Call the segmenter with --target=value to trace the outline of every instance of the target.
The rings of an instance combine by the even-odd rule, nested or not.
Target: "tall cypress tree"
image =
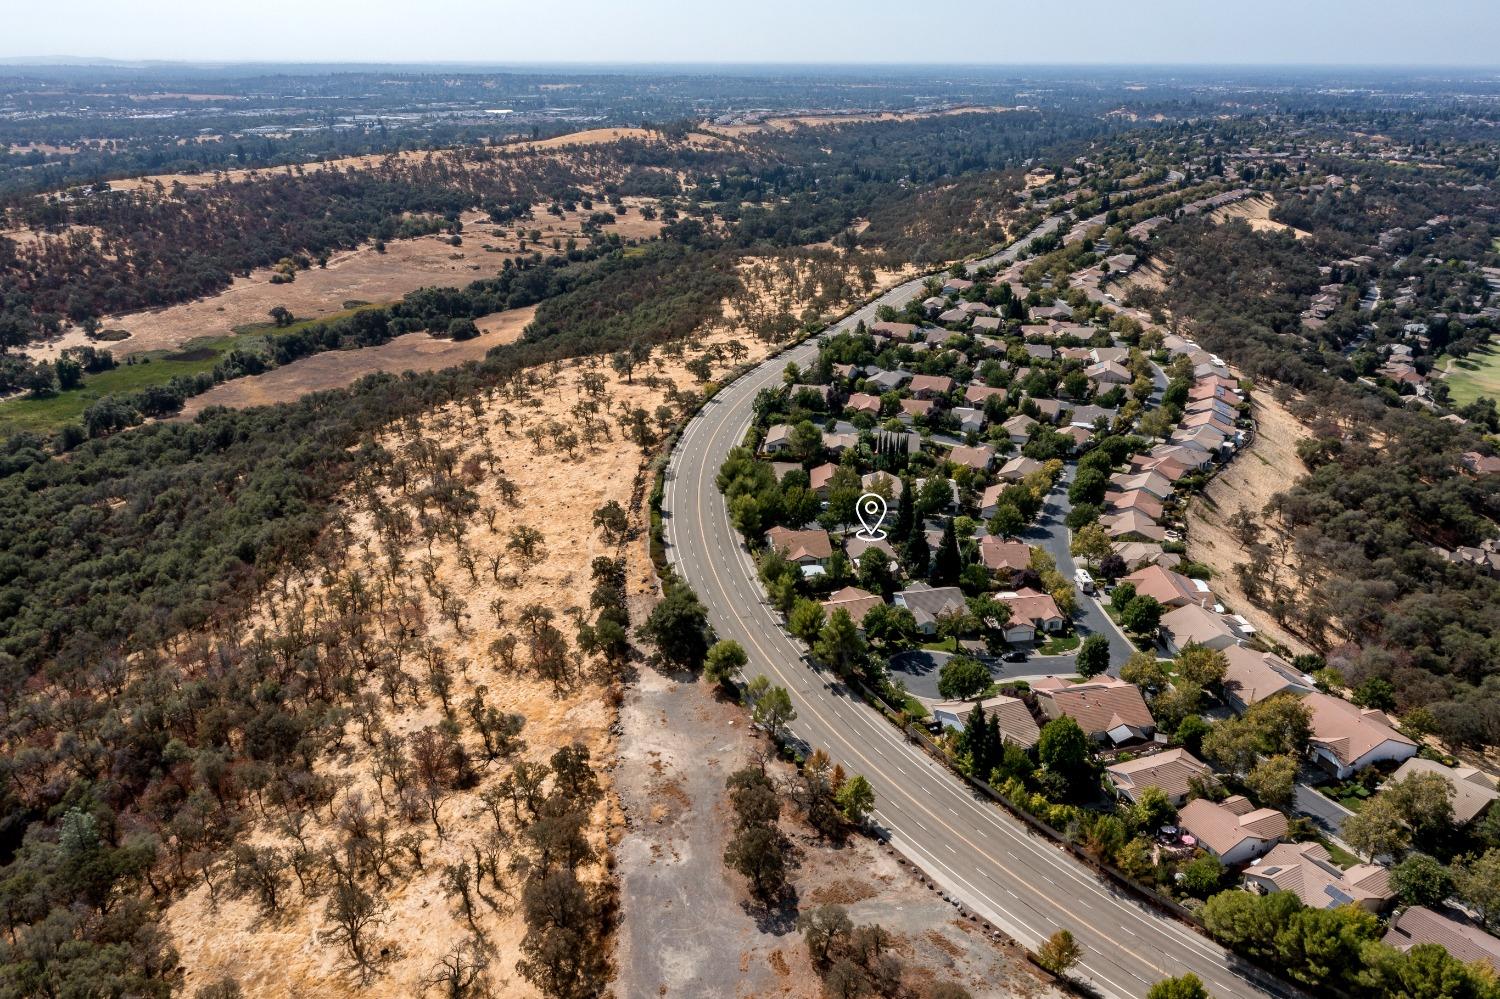
[[[925,532],[920,525],[915,525],[902,551],[902,562],[908,574],[915,578],[926,578],[930,569],[931,555]]]
[[[981,704],[977,704],[969,715],[961,739],[962,747],[970,754],[971,772],[977,779],[986,780],[997,760],[999,746],[997,736],[998,729],[988,717]]]
[[[962,561],[957,545],[956,532],[953,519],[949,518],[945,523],[942,539],[934,561],[931,579],[933,584],[939,586],[957,586],[962,569]]]
[[[901,546],[906,544],[910,536],[915,519],[914,496],[914,486],[909,477],[903,476],[901,480],[902,486],[895,523],[890,534],[890,539],[893,546]]]

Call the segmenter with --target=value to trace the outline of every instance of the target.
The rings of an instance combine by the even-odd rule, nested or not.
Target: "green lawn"
[[[1334,863],[1345,869],[1361,863],[1361,859],[1325,837],[1319,836],[1317,840],[1329,853]]]
[[[902,706],[910,718],[914,721],[918,721],[928,716],[928,711],[921,701],[911,694],[907,694],[903,699]]]
[[[21,431],[49,433],[66,423],[79,421],[90,404],[107,395],[131,394],[154,385],[164,385],[174,377],[209,372],[232,348],[250,346],[259,340],[300,331],[315,323],[340,318],[361,310],[378,306],[366,305],[278,328],[272,323],[237,327],[231,335],[195,339],[176,351],[152,351],[134,355],[136,364],[122,364],[108,371],[87,375],[80,387],[45,398],[21,397],[0,402],[0,439]]]
[[[1045,656],[1060,655],[1075,650],[1080,644],[1080,637],[1076,634],[1065,636],[1053,637],[1036,649],[1036,654]]]
[[[1463,405],[1471,402],[1482,395],[1500,400],[1500,351],[1491,343],[1463,358],[1448,358],[1442,366],[1446,372],[1445,379],[1454,402]]]

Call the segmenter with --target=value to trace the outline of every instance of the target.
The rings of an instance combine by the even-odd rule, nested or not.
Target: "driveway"
[[[1306,816],[1325,833],[1336,838],[1341,836],[1344,823],[1354,813],[1304,781],[1295,784],[1293,805],[1296,811]]]
[[[944,664],[953,657],[952,653],[933,650],[917,649],[899,653],[889,659],[889,666],[892,679],[901,681],[908,692],[919,698],[932,701],[947,700],[940,695],[937,687],[939,675]],[[1058,655],[1028,655],[1024,661],[1010,662],[995,656],[980,655],[975,658],[987,667],[994,682],[1003,682],[1051,675],[1070,676],[1076,672],[1076,656],[1072,654]]]

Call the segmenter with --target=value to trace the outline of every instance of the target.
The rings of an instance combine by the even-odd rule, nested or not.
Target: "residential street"
[[[750,426],[753,400],[760,388],[779,383],[786,362],[808,363],[816,354],[817,345],[809,342],[773,359],[721,391],[688,426],[669,466],[663,507],[669,559],[704,602],[717,635],[739,641],[749,654],[748,676],[765,675],[789,690],[798,714],[791,733],[809,745],[824,748],[848,770],[865,775],[877,792],[875,818],[894,844],[965,905],[1033,948],[1059,927],[1073,931],[1085,955],[1078,971],[1107,996],[1136,999],[1160,978],[1194,971],[1216,997],[1272,995],[1253,982],[1244,963],[1193,930],[1127,897],[1056,847],[974,793],[829,676],[815,672],[802,661],[803,648],[789,637],[762,596],[752,560],[736,535],[714,481],[718,468]],[[1064,572],[1071,566],[1064,525],[1066,495],[1050,505],[1034,539],[1053,553]],[[1079,630],[1109,634],[1116,661],[1122,661],[1130,648],[1099,609],[1086,601]],[[835,325],[834,332],[873,319],[877,304],[904,302],[922,286],[914,279]],[[1051,218],[1041,231],[1052,231],[1060,222]]]

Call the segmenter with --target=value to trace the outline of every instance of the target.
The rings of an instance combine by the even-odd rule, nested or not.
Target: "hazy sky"
[[[1493,66],[1500,62],[1500,0],[1259,0],[1249,4],[1216,0],[957,0],[935,3],[886,0],[371,0],[3,0],[0,4],[0,57],[61,55],[131,59],[266,61],[707,62],[1107,63],[1445,65]]]

